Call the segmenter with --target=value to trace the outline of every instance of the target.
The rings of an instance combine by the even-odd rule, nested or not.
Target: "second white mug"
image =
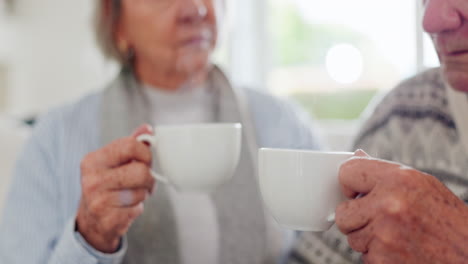
[[[279,224],[288,228],[304,231],[326,231],[334,224],[334,213],[337,206],[346,199],[340,190],[338,175],[340,166],[343,162],[352,157],[354,153],[342,152],[328,152],[297,150],[275,149],[259,149],[259,183],[264,203]]]

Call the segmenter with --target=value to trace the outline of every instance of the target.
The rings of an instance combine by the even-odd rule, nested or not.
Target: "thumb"
[[[146,134],[153,135],[154,131],[151,125],[147,124],[144,124],[135,129],[132,134],[131,137],[136,138],[141,135]]]

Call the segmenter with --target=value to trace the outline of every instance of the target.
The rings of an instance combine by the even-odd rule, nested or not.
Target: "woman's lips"
[[[201,36],[197,36],[188,39],[183,42],[184,45],[201,45],[202,43],[209,42],[209,39],[205,37]]]
[[[186,39],[181,43],[183,47],[198,48],[203,49],[207,49],[210,47],[211,43],[211,38],[201,35],[197,35],[199,36],[194,36]]]
[[[212,34],[210,30],[208,29],[204,29],[194,34],[189,35],[181,42],[182,46],[188,46],[195,47],[208,48],[210,45],[212,41]]]

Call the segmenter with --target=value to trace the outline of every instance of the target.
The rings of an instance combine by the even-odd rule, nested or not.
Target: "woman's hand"
[[[142,126],[136,130],[132,136],[117,140],[102,148],[87,155],[81,162],[81,173],[82,195],[76,221],[77,229],[87,242],[97,250],[106,253],[112,253],[117,251],[122,237],[128,230],[133,221],[143,212],[143,202],[153,190],[155,181],[150,172],[152,156],[150,148],[136,140],[139,135],[148,133],[153,134],[150,126]]]
[[[347,235],[350,246],[355,250],[363,253],[363,259],[365,263],[466,263],[468,259],[468,207],[433,176],[415,170],[398,164],[371,158],[361,151],[357,151],[356,156],[341,166],[339,177],[343,193],[351,199],[362,193],[363,197],[345,202],[337,208],[336,217],[336,223],[342,233]]]

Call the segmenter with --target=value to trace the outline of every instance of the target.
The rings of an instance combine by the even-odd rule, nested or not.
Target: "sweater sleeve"
[[[0,263],[17,264],[104,264],[121,263],[125,249],[125,244],[117,254],[108,255],[100,254],[92,250],[84,244],[76,234],[74,228],[74,216],[64,220],[60,203],[62,199],[60,189],[60,179],[57,173],[58,162],[57,156],[61,147],[62,128],[56,116],[45,116],[36,126],[20,155],[15,168],[12,181],[0,224]]]

